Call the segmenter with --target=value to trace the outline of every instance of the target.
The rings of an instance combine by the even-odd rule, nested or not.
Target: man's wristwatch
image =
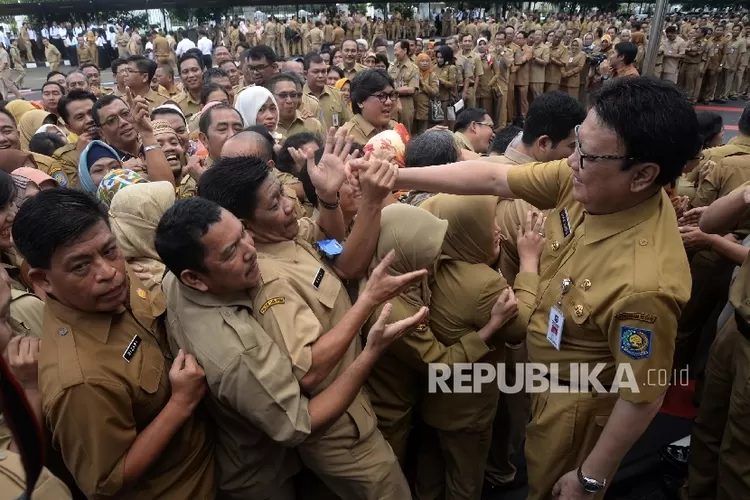
[[[580,466],[577,470],[577,474],[579,482],[584,491],[588,493],[596,493],[600,491],[606,487],[606,479],[600,482],[595,479],[584,476]]]

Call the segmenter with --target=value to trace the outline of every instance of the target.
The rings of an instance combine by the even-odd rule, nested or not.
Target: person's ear
[[[658,164],[651,162],[636,165],[632,170],[631,187],[631,192],[637,193],[638,192],[642,192],[650,188],[654,185],[660,172],[660,168]]]
[[[208,292],[208,287],[206,283],[202,274],[192,270],[183,270],[180,274],[180,281],[186,285],[197,290],[204,292]]]
[[[203,132],[199,132],[198,137],[199,142],[205,146],[206,146],[208,142],[208,140],[207,136]]]
[[[52,291],[52,286],[49,280],[48,275],[49,270],[47,270],[40,268],[30,268],[26,275],[33,286],[35,285],[42,289],[46,294],[50,295]]]

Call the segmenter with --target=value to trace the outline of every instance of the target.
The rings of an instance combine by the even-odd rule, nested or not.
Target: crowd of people
[[[730,99],[743,93],[747,56],[741,16],[671,18],[664,27],[656,78],[637,75],[649,19],[512,17],[502,22],[469,19],[447,10],[432,23],[372,20],[357,14],[294,24],[300,43],[275,19],[253,31],[242,21],[230,21],[218,39],[203,27],[197,45],[174,43],[156,29],[111,62],[115,87],[102,86],[99,60],[67,73],[50,71],[39,101],[7,100],[0,105],[0,344],[4,376],[0,451],[0,490],[35,498],[242,499],[479,499],[482,494],[520,487],[515,458],[524,449],[529,500],[603,498],[621,461],[661,408],[670,378],[652,376],[689,366],[699,381],[685,495],[689,498],[749,498],[746,385],[750,353],[750,304],[747,209],[750,203],[750,108],[738,120],[739,135],[724,145],[722,117],[692,106],[721,81]],[[561,369],[547,378],[570,391],[506,392],[494,380],[467,394],[428,388],[431,367],[501,362],[509,386],[527,361]],[[571,365],[601,363],[600,390],[583,390]],[[632,372],[636,385],[622,388],[615,383],[623,365]],[[42,440],[48,440],[45,469],[32,471]],[[400,37],[390,59],[385,37]],[[447,37],[434,43],[419,36],[433,32]]]

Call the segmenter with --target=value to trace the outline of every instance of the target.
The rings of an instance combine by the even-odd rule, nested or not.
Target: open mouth
[[[179,158],[177,154],[170,154],[166,155],[166,157],[167,160],[170,164],[179,163]]]

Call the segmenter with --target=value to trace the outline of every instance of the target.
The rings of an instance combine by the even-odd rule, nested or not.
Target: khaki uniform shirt
[[[154,54],[156,57],[163,58],[171,56],[171,50],[170,45],[166,38],[158,34],[153,40]]]
[[[731,287],[729,297],[729,301],[742,318],[750,324],[750,254],[748,254],[739,270],[737,277]],[[749,184],[745,183],[737,189],[747,187]]]
[[[675,212],[665,191],[660,189],[653,197],[634,207],[618,213],[597,216],[585,213],[583,207],[573,199],[572,173],[566,160],[513,168],[508,171],[508,184],[513,193],[542,209],[552,209],[545,226],[546,244],[541,257],[539,294],[528,326],[527,343],[530,361],[548,364],[558,362],[560,380],[570,380],[569,362],[605,363],[606,367],[600,373],[598,379],[603,385],[612,384],[618,363],[628,367],[635,377],[636,389],[620,386],[619,397],[631,402],[653,402],[667,390],[667,385],[647,379],[651,369],[662,369],[668,373],[671,368],[678,319],[690,295],[691,283],[689,268],[677,226]],[[564,318],[559,351],[546,339],[552,305],[558,305]],[[563,295],[561,283],[567,278],[572,282]]]
[[[262,280],[260,288],[252,291],[254,317],[271,337],[284,339],[297,380],[302,380],[312,365],[312,344],[337,324],[351,307],[351,302],[344,285],[329,265],[322,260],[312,245],[326,237],[312,220],[306,218],[299,220],[300,231],[294,240],[270,244],[255,243]],[[352,419],[361,438],[371,434],[377,426],[368,404],[361,391],[354,401],[328,432],[343,426],[351,426]],[[354,360],[361,350],[360,337],[356,336],[339,362],[326,378],[310,393],[315,396],[332,383]],[[305,440],[301,447],[314,446],[318,436]]]
[[[148,293],[135,275],[130,275],[129,307],[118,313],[106,314],[85,313],[71,309],[50,297],[46,300],[42,348],[39,359],[39,383],[46,425],[50,429],[54,447],[60,450],[65,464],[74,476],[79,487],[88,498],[106,496],[120,499],[215,498],[213,447],[199,409],[185,422],[158,459],[139,480],[127,487],[122,483],[126,455],[140,431],[150,424],[168,402],[171,392],[169,380],[170,361],[164,356],[168,348],[163,319],[165,304],[162,292]],[[133,341],[137,337],[141,340],[137,346]],[[126,353],[132,353],[128,362]]]
[[[0,488],[3,498],[10,499],[20,499],[25,498],[26,480],[24,466],[20,455],[7,450],[0,450]],[[72,499],[71,493],[65,484],[47,469],[43,468],[40,476],[33,490],[33,500],[63,500]]]
[[[247,292],[224,296],[201,292],[182,284],[170,271],[164,278],[163,287],[167,300],[167,330],[173,355],[179,349],[195,354],[198,363],[204,368],[211,397],[206,402],[214,423],[217,441],[216,454],[219,490],[232,498],[273,498],[278,489],[300,469],[299,461],[293,449],[308,437],[311,431],[311,420],[308,410],[308,400],[301,394],[283,338],[269,336],[252,316],[252,302]]]
[[[514,64],[517,69],[516,74],[515,86],[523,87],[528,86],[530,82],[531,62],[533,51],[532,47],[528,45],[524,45],[523,47],[518,47],[514,56]],[[526,60],[524,63],[524,57]]]
[[[460,54],[456,56],[456,65],[461,67],[463,70],[463,75],[464,79],[469,79],[469,89],[473,86],[474,81],[483,74],[483,68],[479,59],[478,55],[474,53],[470,53],[469,55],[464,55]]]
[[[513,52],[511,48],[507,47],[503,47],[502,50],[496,52],[495,56],[496,58],[495,64],[497,67],[497,87],[503,96],[507,94],[510,80],[510,73],[513,66]]]
[[[150,113],[155,108],[162,105],[166,101],[171,99],[171,96],[158,93],[150,89],[144,96],[148,103]]]
[[[73,187],[67,175],[67,169],[64,169],[60,162],[51,157],[37,153],[31,153],[39,169],[47,174],[55,180],[63,187]],[[76,181],[77,179],[77,167],[76,169]],[[72,148],[76,148],[74,144]]]
[[[322,141],[325,141],[326,134],[320,121],[315,118],[308,118],[304,119],[300,116],[300,112],[297,110],[295,119],[288,128],[283,126],[280,122],[277,126],[276,131],[282,135],[282,142],[287,138],[298,133],[307,132],[312,133]]]
[[[545,73],[545,83],[559,84],[561,83],[563,66],[559,66],[551,62],[551,60],[556,60],[564,64],[567,63],[568,55],[569,52],[567,47],[561,43],[556,47],[550,47],[550,63],[546,66]]]
[[[456,143],[460,149],[467,150],[473,152],[475,152],[474,148],[469,139],[461,132],[455,132],[453,133]]]
[[[742,57],[747,50],[745,40],[741,38],[737,38],[736,40],[730,40],[725,46],[724,59],[723,64],[725,69],[733,71],[738,69]]]
[[[49,46],[45,47],[45,57],[48,63],[51,65],[59,64],[61,59],[61,54],[59,50],[50,42]]]
[[[452,98],[455,93],[458,82],[458,71],[455,65],[445,65],[441,67],[437,66],[434,67],[434,73],[438,79],[438,89],[439,99],[442,101],[446,101]]]
[[[580,87],[582,73],[586,62],[586,54],[580,52],[574,56],[569,55],[567,59],[564,62],[566,63],[562,71],[561,86],[567,88],[576,88]]]
[[[339,68],[344,72],[344,77],[350,80],[354,78],[357,73],[368,69],[367,67],[359,63],[355,63],[354,67],[352,69],[348,69],[342,64]]]
[[[684,56],[686,51],[687,44],[683,39],[678,37],[673,43],[666,39],[662,42],[663,53],[662,72],[672,74],[678,73],[679,69],[680,60],[677,56]]]
[[[418,67],[413,62],[406,60],[403,62],[395,62],[389,66],[388,71],[389,76],[394,80],[396,90],[397,89],[403,86],[410,87],[418,91],[420,74]],[[413,95],[399,95],[399,99],[403,102],[404,101],[413,100]]]
[[[337,26],[333,31],[333,39],[334,45],[338,48],[340,48],[346,36],[344,29],[339,26]]]
[[[311,49],[314,51],[319,51],[323,43],[323,32],[319,27],[314,27],[309,31],[308,35],[308,39],[311,45]]]
[[[352,111],[345,101],[339,90],[328,85],[324,86],[321,96],[314,96],[306,83],[303,89],[304,95],[309,95],[318,99],[320,110],[318,117],[323,126],[325,131],[333,127],[339,127],[352,118]]]
[[[201,111],[201,106],[200,101],[193,98],[189,92],[183,90],[183,92],[179,94],[172,99],[181,109],[187,118],[191,117],[192,115]]]
[[[370,139],[383,130],[377,129],[363,118],[360,114],[355,114],[354,117],[343,125],[348,134],[354,136],[354,142],[360,145],[365,146]],[[397,122],[391,120],[388,125],[387,129],[391,129],[397,125]]]
[[[726,196],[739,187],[750,181],[750,155],[740,155],[725,158],[716,163],[697,188],[696,193],[691,203],[694,207],[708,206],[719,198]],[[750,221],[749,217],[743,217],[731,232],[745,235],[750,234]]]
[[[713,39],[709,41],[708,48],[708,57],[706,69],[710,72],[718,72],[721,68],[724,57],[726,42],[723,38],[719,40]]]
[[[540,43],[541,44],[532,47],[532,52],[533,58],[530,62],[530,76],[529,83],[545,83],[545,75],[546,69],[549,65],[550,55],[550,49],[545,43]],[[536,59],[540,59],[546,62],[548,65],[544,65],[537,62]]]

